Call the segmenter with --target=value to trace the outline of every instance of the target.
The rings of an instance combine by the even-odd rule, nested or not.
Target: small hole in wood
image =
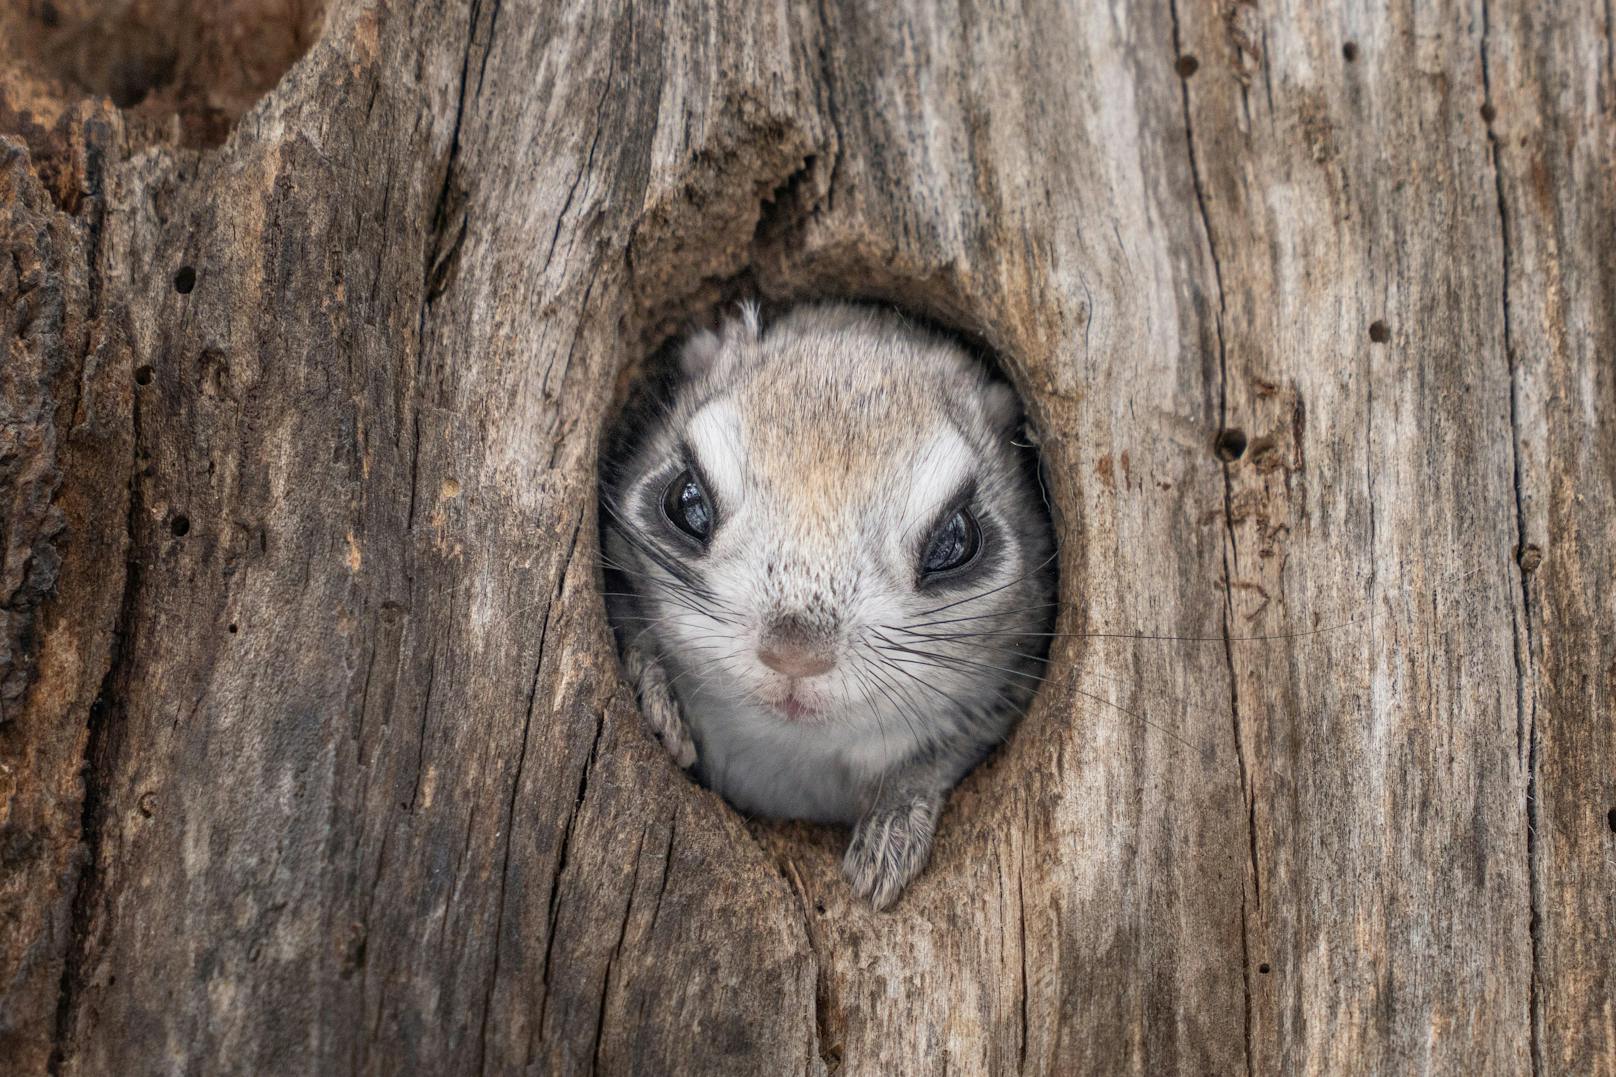
[[[1259,964],[1258,972],[1265,975],[1271,973],[1271,966],[1267,962]]]
[[[153,380],[154,376],[154,369],[149,365],[143,365],[135,371],[135,379],[137,384],[143,386],[150,384]]]
[[[238,624],[232,623],[228,625],[228,632],[231,634],[236,634],[238,631]]]
[[[1527,544],[1523,547],[1518,547],[1516,553],[1517,562],[1523,573],[1533,573],[1542,565],[1543,555],[1541,548],[1535,544]]]
[[[1240,458],[1245,452],[1248,443],[1246,434],[1240,428],[1228,428],[1221,431],[1217,436],[1214,446],[1215,452],[1218,457],[1226,462],[1231,462]]]
[[[1188,78],[1192,76],[1199,70],[1199,60],[1193,54],[1186,54],[1179,57],[1175,65],[1175,70],[1181,78]]]
[[[193,267],[187,265],[180,268],[176,273],[173,281],[175,290],[181,294],[189,294],[194,289],[196,282],[196,272]]]
[[[1355,42],[1349,41],[1342,45],[1342,52],[1344,60],[1349,63],[1355,62],[1358,57],[1359,52],[1358,47]]]
[[[1489,124],[1493,123],[1497,116],[1496,108],[1489,102],[1484,102],[1480,109],[1480,114],[1485,123]]]
[[[1612,832],[1616,834],[1616,808],[1612,808],[1607,814],[1607,822]]]
[[[172,534],[176,537],[182,537],[189,533],[190,527],[190,522],[187,516],[181,514],[174,517],[171,522],[170,529]]]
[[[1390,335],[1389,329],[1385,322],[1380,320],[1376,320],[1369,326],[1369,336],[1372,342],[1377,343],[1385,343],[1389,341]]]

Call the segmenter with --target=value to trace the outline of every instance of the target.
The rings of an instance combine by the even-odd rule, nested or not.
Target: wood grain
[[[0,1048],[26,1072],[1049,1073],[1616,1073],[1616,614],[1609,577],[1616,540],[1616,275],[1616,29],[1598,0],[1575,4],[1029,3],[382,3],[336,0],[272,39],[312,43],[269,91],[260,49],[243,84],[201,102],[203,57],[120,111],[51,49],[21,50],[0,86],[4,241],[20,271],[0,276],[6,370],[4,717],[0,730]],[[643,732],[617,669],[598,594],[594,481],[600,435],[640,362],[691,319],[749,293],[881,299],[961,331],[998,355],[1030,407],[1061,542],[1062,615],[1045,691],[1012,741],[951,798],[932,867],[889,914],[849,900],[834,830],[749,822],[683,778]],[[39,12],[18,0],[2,25],[26,32]]]

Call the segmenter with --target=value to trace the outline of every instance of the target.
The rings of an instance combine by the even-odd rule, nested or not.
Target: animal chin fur
[[[698,775],[744,812],[850,824],[861,816],[889,773],[922,758],[951,785],[1009,731],[1034,689],[1051,615],[1052,541],[1033,473],[1016,441],[1015,398],[955,344],[872,308],[829,304],[795,308],[762,333],[754,315],[693,339],[684,349],[684,376],[659,420],[644,425],[607,478],[606,556],[623,572],[625,597],[610,603],[625,644],[652,653],[663,664],[695,743]],[[918,562],[930,530],[962,491],[972,491],[985,551],[969,582],[920,586]],[[758,661],[759,642],[770,618],[790,614],[833,644],[836,668],[820,676],[791,681]],[[719,521],[704,551],[680,539],[660,516],[663,490],[688,465],[703,477]],[[779,705],[789,697],[804,712],[789,716]]]

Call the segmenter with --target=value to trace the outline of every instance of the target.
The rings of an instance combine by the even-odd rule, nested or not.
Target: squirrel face
[[[1016,441],[1021,422],[1015,396],[954,343],[874,309],[834,304],[795,308],[763,334],[752,309],[717,333],[698,333],[682,349],[680,382],[660,420],[644,431],[606,495],[609,550],[640,599],[640,621],[626,628],[649,635],[675,670],[676,689],[688,711],[714,706],[747,712],[752,721],[824,728],[825,736],[888,736],[924,744],[963,733],[978,717],[1030,697],[1052,609],[1052,539],[1034,474]]]

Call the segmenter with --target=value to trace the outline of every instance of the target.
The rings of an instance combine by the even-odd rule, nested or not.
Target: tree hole
[[[1247,437],[1243,430],[1236,428],[1228,428],[1219,432],[1215,441],[1215,451],[1218,458],[1226,462],[1232,462],[1239,459],[1245,452],[1248,444]]]
[[[154,380],[154,370],[152,366],[148,365],[142,365],[136,369],[134,377],[137,384],[141,386],[149,385]]]
[[[1516,555],[1517,562],[1523,573],[1529,574],[1536,571],[1542,565],[1543,555],[1541,547],[1530,543],[1517,548]]]
[[[274,86],[317,37],[323,21],[325,0],[143,0],[137,3],[100,0],[43,0],[5,5],[0,14],[0,62],[22,74],[53,102],[53,111],[84,97],[107,98],[125,114],[138,141],[167,141],[172,117],[178,117],[181,143],[195,148],[221,144],[239,117]]]
[[[1612,832],[1616,834],[1616,807],[1612,807],[1607,814],[1607,822]]]
[[[187,516],[182,513],[173,517],[170,526],[171,533],[176,537],[183,537],[188,534],[190,527],[190,522]]]
[[[193,291],[196,283],[196,272],[192,266],[184,265],[176,272],[173,282],[175,290],[181,294],[188,294]]]
[[[1175,66],[1176,73],[1182,78],[1188,79],[1198,71],[1199,65],[1198,59],[1193,54],[1183,54],[1177,60]]]
[[[1375,320],[1369,327],[1369,337],[1372,342],[1379,344],[1388,342],[1390,338],[1390,332],[1386,322],[1379,320]]]
[[[628,403],[603,442],[599,515],[606,609],[648,728],[692,775],[750,818],[853,825],[871,811],[892,811],[892,826],[913,826],[964,777],[965,765],[907,803],[874,800],[886,776],[921,756],[929,729],[950,729],[963,759],[977,763],[1004,741],[1033,702],[1045,660],[1058,590],[1053,525],[1040,483],[1040,459],[1019,398],[995,355],[973,338],[886,305],[826,301],[726,308],[643,363]],[[850,780],[826,746],[881,742],[883,770]],[[893,490],[890,478],[902,463],[930,455],[936,465],[915,477],[914,489]],[[980,728],[966,721],[963,699],[1006,701]],[[761,480],[741,464],[744,459],[767,471]],[[872,861],[872,875],[897,869]]]
[[[1489,125],[1495,121],[1497,117],[1496,109],[1492,103],[1488,102],[1484,102],[1480,108],[1480,117]]]
[[[1359,54],[1359,50],[1357,44],[1351,41],[1346,41],[1342,47],[1342,53],[1344,60],[1348,63],[1352,63],[1356,61]]]
[[[1260,974],[1268,975],[1271,971],[1271,967],[1269,963],[1264,962],[1259,965],[1258,970]]]

